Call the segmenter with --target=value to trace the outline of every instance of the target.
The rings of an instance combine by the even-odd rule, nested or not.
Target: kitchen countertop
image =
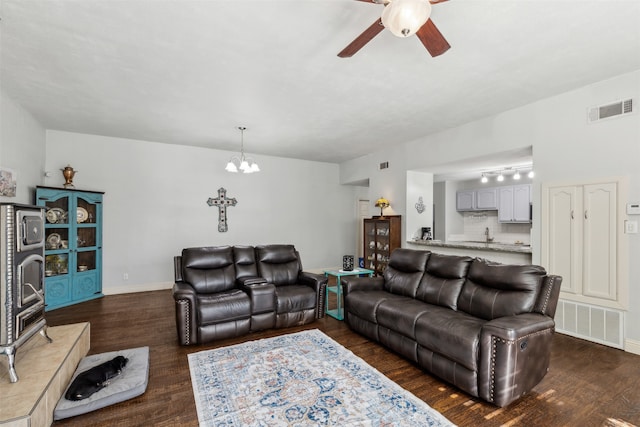
[[[531,254],[532,252],[530,245],[511,244],[492,242],[488,243],[482,242],[475,242],[457,241],[445,242],[437,240],[409,240],[408,243],[424,246],[467,249],[474,249],[488,251],[505,252]]]

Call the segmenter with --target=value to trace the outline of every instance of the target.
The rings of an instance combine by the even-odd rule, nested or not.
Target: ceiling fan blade
[[[381,19],[378,19],[369,27],[338,54],[338,57],[344,58],[353,56],[356,53],[365,45],[384,29]]]
[[[431,19],[428,19],[426,23],[417,31],[416,35],[421,41],[433,58],[444,53],[450,48],[449,44],[434,24]]]

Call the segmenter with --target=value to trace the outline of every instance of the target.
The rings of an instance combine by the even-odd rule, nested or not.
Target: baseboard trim
[[[149,283],[132,285],[122,286],[118,286],[106,287],[102,290],[104,295],[111,295],[132,293],[152,291],[170,289],[173,287],[174,282],[161,282],[157,283]]]
[[[632,339],[626,339],[625,342],[625,351],[635,354],[640,355],[640,341],[630,340]]]

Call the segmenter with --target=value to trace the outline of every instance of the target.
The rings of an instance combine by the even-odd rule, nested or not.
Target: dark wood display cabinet
[[[391,252],[401,246],[401,215],[395,215],[393,216],[387,216],[373,217],[370,219],[364,219],[364,267],[374,271],[376,275],[381,275],[386,267],[388,263]]]

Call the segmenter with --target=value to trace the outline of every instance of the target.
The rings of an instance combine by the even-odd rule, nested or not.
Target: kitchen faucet
[[[495,239],[488,236],[490,236],[490,232],[489,227],[486,227],[485,231],[486,243],[489,243],[493,241]]]

